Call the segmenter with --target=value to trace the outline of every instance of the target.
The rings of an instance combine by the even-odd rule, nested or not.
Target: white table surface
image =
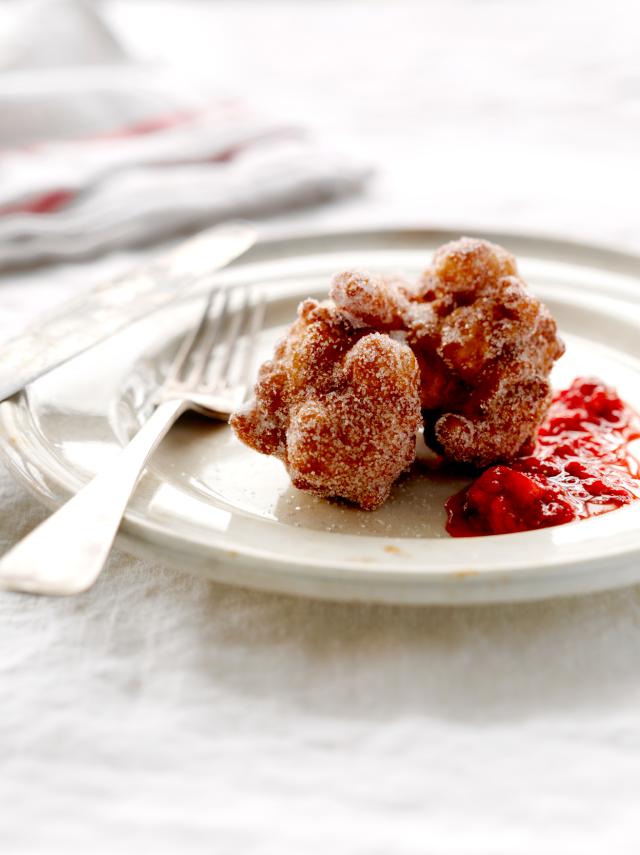
[[[0,852],[144,852],[410,855],[637,852],[640,845],[640,588],[541,604],[449,609],[338,605],[255,593],[205,582],[115,553],[94,591],[73,600],[52,600],[0,594]],[[531,230],[604,241],[639,250],[640,18],[636,1],[600,3],[457,0],[450,2],[322,2],[119,2],[108,7],[111,19],[137,51],[219,79],[220,88],[297,117],[378,165],[378,176],[365,197],[281,220],[334,225],[386,219]],[[132,253],[93,262],[45,268],[2,277],[0,335],[7,336],[47,306],[131,262]],[[6,548],[44,516],[44,511],[4,473],[0,478],[0,548]],[[16,4],[0,4],[0,27]]]

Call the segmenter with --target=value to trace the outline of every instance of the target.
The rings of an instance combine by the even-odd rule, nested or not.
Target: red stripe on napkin
[[[21,214],[50,214],[59,211],[71,202],[78,195],[75,191],[59,188],[11,205],[0,207],[0,217]],[[193,121],[201,111],[188,113],[173,114],[173,116],[150,119],[125,128],[102,135],[70,141],[76,143],[90,143],[99,139],[112,139],[145,135],[162,131],[179,124]],[[253,139],[236,144],[201,161],[212,163],[229,163],[248,149],[265,141],[300,137],[300,132],[297,128],[285,127],[267,132]]]
[[[64,207],[67,203],[73,199],[76,194],[74,192],[65,190],[55,190],[36,197],[24,202],[11,205],[0,208],[0,216],[5,216],[15,214],[46,214],[55,212]]]

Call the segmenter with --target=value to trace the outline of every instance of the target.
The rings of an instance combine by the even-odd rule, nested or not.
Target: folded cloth
[[[0,77],[0,262],[0,267],[49,259],[82,256],[110,248],[138,244],[234,216],[256,216],[324,200],[359,189],[369,173],[365,167],[310,142],[301,129],[259,116],[229,98],[213,97],[160,68],[135,62],[130,58],[94,8],[81,0],[50,0],[33,11],[0,54],[7,59]]]

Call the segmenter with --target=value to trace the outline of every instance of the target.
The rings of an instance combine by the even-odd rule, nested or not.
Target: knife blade
[[[191,287],[202,282],[203,278],[221,269],[247,251],[256,240],[256,231],[248,222],[230,222],[201,232],[168,253],[136,269],[65,302],[48,315],[37,321],[19,336],[0,346],[0,401],[5,400],[39,377],[87,350],[134,322],[167,305]]]

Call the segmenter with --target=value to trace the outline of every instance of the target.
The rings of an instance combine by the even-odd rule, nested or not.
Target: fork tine
[[[246,336],[244,356],[242,367],[238,383],[242,386],[244,396],[250,384],[254,357],[258,335],[262,327],[266,308],[264,293],[260,292],[251,312],[248,325]]]
[[[197,340],[205,326],[212,305],[219,292],[220,288],[214,288],[209,292],[204,309],[200,317],[199,321],[183,339],[175,355],[164,381],[163,385],[168,386],[177,382],[180,375],[190,355]]]
[[[228,384],[229,379],[228,374],[239,337],[242,328],[247,314],[248,305],[247,296],[247,288],[242,288],[240,299],[240,304],[237,308],[231,323],[226,340],[224,352],[218,365],[209,380],[209,387],[214,388],[220,384]]]
[[[218,340],[220,335],[224,328],[224,324],[227,318],[230,300],[230,289],[224,289],[220,310],[210,319],[208,311],[204,317],[205,322],[209,322],[199,341],[193,362],[193,366],[188,379],[188,385],[192,387],[199,385],[203,381],[204,375],[209,363],[213,349]]]

